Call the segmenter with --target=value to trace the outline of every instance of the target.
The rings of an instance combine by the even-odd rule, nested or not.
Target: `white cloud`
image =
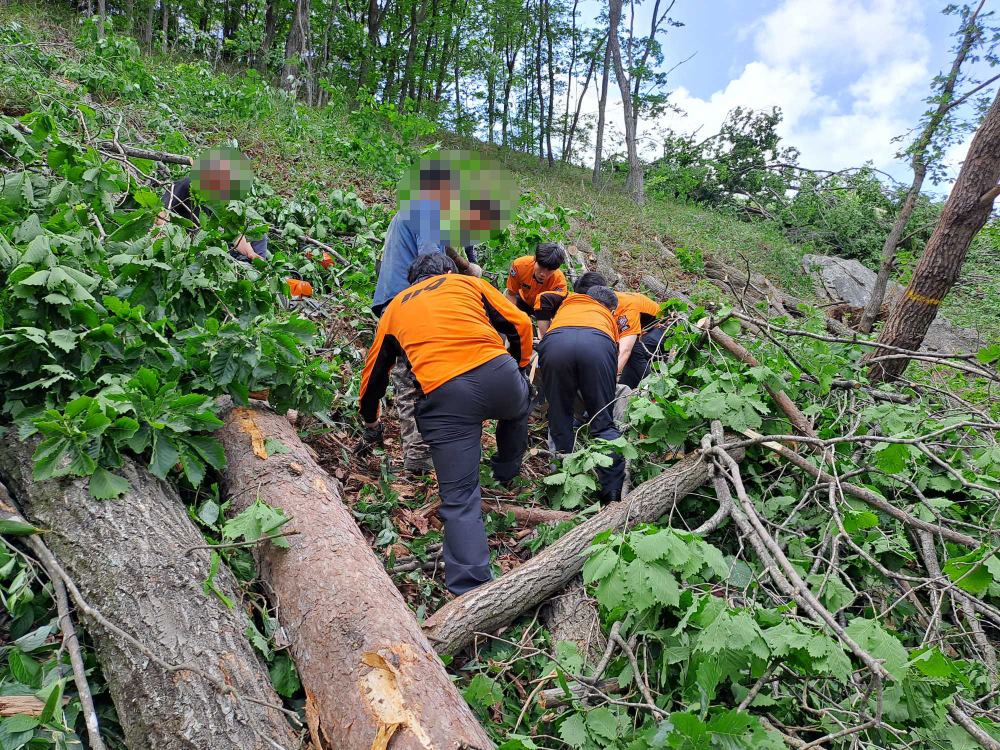
[[[906,172],[893,158],[900,146],[892,140],[912,126],[903,112],[924,97],[930,77],[927,60],[930,43],[923,32],[924,14],[913,0],[786,0],[775,10],[762,18],[749,30],[759,59],[749,63],[724,88],[703,99],[682,87],[674,92],[673,101],[686,111],[687,117],[667,116],[662,122],[683,133],[700,128],[705,135],[714,133],[732,108],[739,105],[760,109],[780,106],[785,117],[779,131],[786,144],[799,147],[803,166],[834,169],[860,165],[871,159],[880,168]]]

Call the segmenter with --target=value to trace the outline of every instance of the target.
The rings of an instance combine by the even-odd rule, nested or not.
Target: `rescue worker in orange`
[[[360,409],[365,425],[363,444],[380,445],[383,437],[378,407],[397,359],[407,359],[421,391],[415,417],[421,436],[430,446],[442,504],[437,511],[445,525],[444,556],[446,586],[458,595],[491,580],[490,553],[481,513],[480,465],[483,420],[496,419],[497,450],[490,460],[494,478],[505,485],[518,476],[526,447],[530,388],[524,373],[532,353],[531,320],[485,280],[458,274],[452,260],[442,253],[418,255],[407,271],[411,286],[397,294],[384,310],[361,378]],[[507,338],[510,353],[502,344],[501,334]]]
[[[568,289],[565,277],[559,267],[566,261],[565,251],[559,244],[546,242],[539,244],[534,256],[524,256],[515,260],[510,268],[505,296],[522,311],[529,315],[533,315],[537,297],[540,293],[553,291],[565,294]],[[545,329],[539,325],[539,335],[545,335]]]
[[[619,304],[614,313],[619,335],[618,364],[619,382],[633,389],[649,374],[652,357],[659,349],[666,331],[658,322],[660,314],[660,304],[645,295],[632,292],[617,292]],[[605,276],[595,272],[585,272],[576,282],[574,289],[576,293],[585,293],[594,286],[607,286]]]
[[[558,307],[544,336],[538,345],[539,367],[543,377],[543,389],[548,400],[549,440],[552,449],[560,454],[573,452],[575,442],[574,407],[578,394],[591,418],[589,422],[590,435],[612,441],[622,435],[613,422],[612,409],[616,387],[618,326],[613,314],[619,303],[615,292],[605,286],[592,286],[586,294],[546,295],[553,304],[558,299]],[[604,504],[620,499],[624,476],[624,458],[615,451],[611,467],[598,467],[597,472],[601,486],[600,499]]]

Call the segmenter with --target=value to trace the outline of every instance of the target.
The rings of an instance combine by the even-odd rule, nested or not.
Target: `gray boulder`
[[[801,261],[806,274],[812,277],[818,294],[834,303],[844,303],[856,308],[863,308],[869,300],[877,277],[876,273],[856,260],[810,254],[805,254]],[[928,330],[922,346],[924,350],[950,354],[975,352],[983,345],[976,330],[956,326],[939,314]],[[891,307],[904,290],[903,286],[890,280],[886,296],[886,303]]]

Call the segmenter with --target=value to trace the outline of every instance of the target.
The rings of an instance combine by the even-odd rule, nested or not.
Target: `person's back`
[[[660,304],[645,295],[635,292],[617,292],[619,304],[615,314],[620,336],[637,335],[651,326],[658,316],[660,311]]]
[[[443,252],[444,248],[440,244],[440,209],[434,201],[421,200],[412,202],[408,208],[400,211],[393,217],[387,230],[382,256],[379,265],[377,282],[371,309],[379,316],[397,294],[408,287],[407,270],[417,256],[426,253]]]
[[[446,381],[508,352],[504,346],[498,329],[508,337],[510,353],[524,366],[531,351],[531,329],[526,317],[520,324],[510,321],[497,308],[503,303],[496,300],[499,294],[487,281],[455,274],[447,274],[426,279],[404,290],[386,306],[372,350],[379,350],[382,346],[381,337],[391,337],[406,356],[416,379],[425,395]],[[362,396],[364,400],[370,376],[379,364],[374,360],[367,363],[362,380]]]
[[[610,407],[615,397],[618,329],[613,313],[618,304],[616,294],[605,286],[591,288],[587,294],[570,294],[562,299],[547,331],[538,346],[540,367],[546,396],[549,402],[549,431],[550,445],[555,452],[565,454],[574,450],[575,434],[573,427],[574,407],[578,394],[589,416],[590,435],[610,440],[616,439],[622,435],[615,427]],[[611,467],[598,469],[602,502],[613,502],[619,498],[624,475],[624,464],[620,454],[614,454]]]

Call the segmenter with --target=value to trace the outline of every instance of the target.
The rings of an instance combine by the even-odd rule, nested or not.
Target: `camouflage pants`
[[[417,427],[415,413],[420,391],[418,384],[406,359],[401,357],[391,371],[391,377],[399,419],[399,424],[403,448],[404,468],[421,468],[421,464],[429,467],[431,463],[430,448],[422,438]]]

